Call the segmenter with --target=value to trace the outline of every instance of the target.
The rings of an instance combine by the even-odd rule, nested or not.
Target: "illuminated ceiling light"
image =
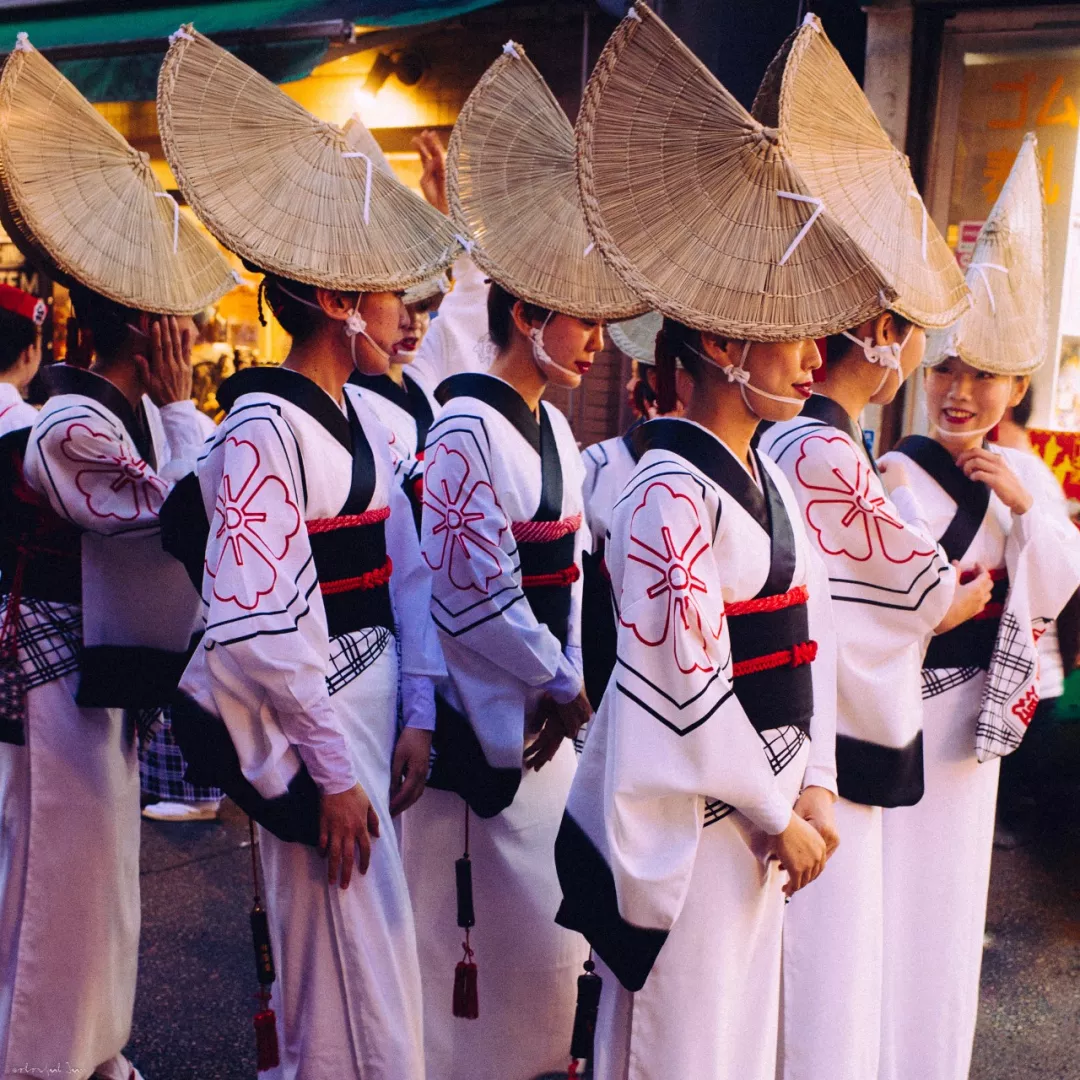
[[[419,82],[425,67],[423,57],[414,50],[396,54],[378,53],[372,66],[365,79],[361,92],[373,98],[382,88],[391,75],[395,75],[404,86],[412,86]]]

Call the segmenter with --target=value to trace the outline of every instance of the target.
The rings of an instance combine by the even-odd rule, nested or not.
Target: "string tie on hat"
[[[468,255],[472,255],[475,245],[474,241],[465,237],[459,233],[455,233],[454,237]]]
[[[363,158],[367,165],[363,211],[363,220],[365,225],[369,224],[369,220],[372,178],[373,164],[370,157],[366,154],[360,151],[347,151],[342,154],[342,158]]]
[[[502,48],[503,54],[511,56],[516,59],[520,60],[521,56],[517,50],[514,42],[511,40],[506,42]]]
[[[970,263],[969,268],[977,272],[985,287],[991,310],[991,314],[996,314],[996,302],[987,271],[993,270],[1008,274],[1008,268],[999,264],[985,263]]]
[[[776,193],[778,197],[808,204],[815,207],[814,211],[804,224],[779,261],[778,265],[784,265],[797,248],[824,209],[824,204],[821,199],[792,192],[778,190]]]
[[[356,366],[356,340],[357,336],[363,336],[377,353],[387,361],[393,360],[391,354],[381,347],[366,331],[366,322],[360,313],[359,308],[363,293],[357,295],[356,303],[353,310],[346,316],[343,329],[350,346],[350,352],[354,367]],[[297,302],[322,313],[320,305],[299,296],[290,290],[278,280],[275,284],[277,288]]]
[[[171,45],[180,40],[194,41],[195,39],[192,35],[187,32],[183,25],[176,30],[176,31],[169,35],[168,41]]]
[[[28,32],[18,32],[16,42],[15,51],[33,52],[33,47],[29,41]]]
[[[154,192],[156,198],[167,198],[172,201],[173,211],[173,251],[175,254],[178,250],[178,240],[180,213],[180,209],[178,204],[171,194],[167,192]]]
[[[576,389],[581,385],[582,375],[578,372],[567,369],[558,364],[550,355],[546,349],[543,336],[544,330],[554,313],[549,311],[542,325],[529,331],[534,361],[542,373],[551,381],[560,386],[570,389]]]
[[[909,340],[913,331],[913,326],[909,325],[907,332],[901,341],[877,346],[870,337],[859,338],[847,331],[841,331],[842,336],[861,346],[865,360],[871,364],[880,364],[883,369],[883,374],[871,397],[876,396],[885,385],[890,373],[894,371],[901,372],[901,355]]]
[[[750,374],[745,364],[753,342],[745,340],[738,364],[723,365],[702,352],[690,346],[693,352],[708,363],[720,369],[726,377],[729,383],[737,383],[745,406],[756,416],[761,417],[751,404],[747,396],[747,390],[764,398],[787,404],[804,405],[804,399],[773,394],[753,385]]]
[[[237,285],[243,285],[245,282],[245,280],[241,274],[235,269],[231,269],[231,274],[233,278]]]
[[[586,257],[591,254],[595,247],[595,241],[589,243],[586,247],[583,252],[583,257]]]
[[[627,13],[627,17],[631,18],[639,22],[643,21],[642,20],[640,15],[632,5]]]

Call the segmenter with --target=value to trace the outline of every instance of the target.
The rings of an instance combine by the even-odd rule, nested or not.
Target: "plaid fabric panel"
[[[384,627],[375,627],[341,635],[331,639],[330,648],[329,673],[326,680],[329,694],[333,696],[358,677],[384,652],[391,638],[391,632]]]
[[[977,677],[983,670],[978,667],[964,667],[960,668],[922,668],[922,699],[927,700],[945,693]]]
[[[149,741],[139,747],[139,758],[141,789],[143,793],[166,801],[177,801],[189,803],[222,800],[222,791],[212,787],[197,787],[185,781],[184,776],[186,763],[172,733],[168,709],[152,711],[156,720],[160,718],[160,722]]]
[[[17,640],[19,658],[26,681],[27,691],[78,670],[82,641],[81,606],[56,603],[23,597],[19,606]],[[8,596],[0,602],[0,625],[6,616]]]
[[[1017,722],[1011,725],[1006,722],[1006,708],[1036,676],[1037,657],[1030,632],[1025,630],[1011,611],[1006,611],[1001,621],[1001,627],[991,662],[976,731],[977,743],[996,755],[1003,756],[1013,751],[1020,744],[1025,727]],[[1032,694],[1037,701],[1037,690]]]
[[[792,724],[759,732],[769,762],[775,775],[779,775],[795,758],[808,738],[802,729]],[[720,822],[735,809],[719,799],[706,799],[703,828]]]

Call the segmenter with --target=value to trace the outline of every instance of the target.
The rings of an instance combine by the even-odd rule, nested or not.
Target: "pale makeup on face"
[[[364,375],[378,375],[387,373],[390,361],[389,357],[394,355],[399,345],[409,333],[411,320],[407,309],[397,292],[364,293],[360,301],[359,312],[366,324],[366,333],[372,340],[360,334],[356,339],[356,368]],[[381,355],[378,350],[382,350],[386,355]]]
[[[543,342],[545,351],[557,365],[582,377],[591,369],[595,354],[603,349],[604,343],[602,322],[585,320],[555,312],[543,327]]]
[[[925,381],[926,404],[933,435],[938,441],[945,441],[952,450],[964,445],[979,445],[984,435],[1001,421],[1009,407],[1018,403],[1027,389],[1028,378],[996,374],[980,370],[955,357],[948,357],[942,363],[927,371]]]
[[[802,401],[810,400],[813,390],[813,372],[821,366],[822,360],[815,342],[811,339],[793,342],[756,342],[751,345],[743,365],[750,374],[750,386],[772,395]],[[761,420],[780,422],[792,419],[801,412],[801,404],[772,400],[747,388],[747,404]],[[730,341],[726,351],[728,359],[738,362],[743,353],[744,342]]]

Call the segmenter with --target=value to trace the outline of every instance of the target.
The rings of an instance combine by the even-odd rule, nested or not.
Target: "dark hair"
[[[23,352],[36,341],[41,329],[29,319],[6,309],[0,309],[0,373],[6,373],[12,369]]]
[[[825,338],[826,346],[824,359],[826,372],[829,365],[835,364],[843,360],[851,349],[855,348],[855,343],[851,341],[842,334],[834,334]],[[910,327],[914,324],[894,311],[890,311],[894,321],[898,337],[902,340]],[[849,332],[854,333],[857,327],[849,328]]]
[[[699,354],[701,343],[701,332],[665,316],[660,332],[657,336],[655,349],[657,374],[656,387],[657,409],[662,415],[671,412],[677,405],[675,377],[678,362],[695,381],[700,379],[703,361]]]
[[[518,298],[494,281],[490,281],[487,304],[489,335],[496,348],[505,349],[509,346],[512,336],[512,309]],[[551,313],[548,309],[523,301],[524,313],[529,320],[544,321]]]
[[[258,296],[259,317],[262,325],[266,325],[263,309],[263,298],[277,322],[295,341],[303,341],[314,333],[318,324],[318,313],[300,300],[315,304],[315,290],[312,286],[266,274],[260,284]]]
[[[81,332],[89,331],[92,341],[92,347],[100,361],[108,361],[117,355],[127,340],[131,332],[130,325],[136,325],[141,313],[137,310],[120,304],[81,285],[73,284],[71,290],[71,298]]]
[[[1020,402],[1012,408],[1011,415],[1012,421],[1021,427],[1026,428],[1030,422],[1031,416],[1033,409],[1033,386],[1029,384],[1028,388]]]
[[[657,395],[648,381],[646,365],[640,365],[638,371],[638,378],[633,391],[633,401],[636,411],[643,416],[647,416],[650,408],[655,406],[657,402]]]

